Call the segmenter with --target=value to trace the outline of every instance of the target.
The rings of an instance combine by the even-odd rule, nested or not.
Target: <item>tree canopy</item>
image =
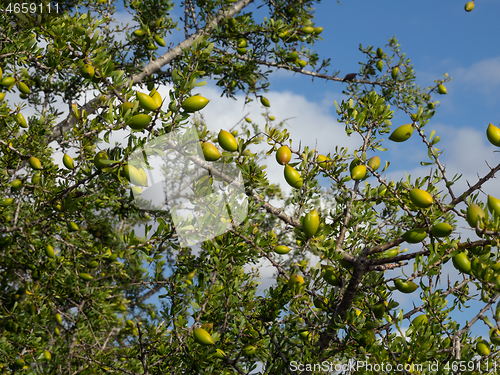
[[[500,200],[481,188],[500,168],[500,163],[462,192],[454,188],[461,175],[450,176],[440,158],[440,136],[428,128],[439,108],[437,97],[447,94],[448,76],[420,88],[412,64],[394,37],[384,46],[359,46],[364,59],[358,72],[342,76],[330,67],[330,59],[314,52],[314,44],[321,41],[323,28],[314,22],[314,7],[320,0],[135,0],[131,1],[93,0],[85,1],[5,3],[0,27],[0,374],[307,374],[330,371],[370,374],[389,372],[436,374],[495,372],[500,356],[500,263],[499,254]],[[285,122],[275,121],[268,98],[269,79],[278,69],[343,85],[344,99],[336,104],[339,123],[360,140],[357,149],[321,150],[291,139]],[[229,102],[242,92],[246,103],[259,102],[264,113],[263,121],[242,121],[236,128],[210,132],[201,114],[212,98],[201,97],[196,89],[208,83],[213,81]],[[402,143],[417,137],[428,156],[425,176],[390,182],[385,175],[391,164],[381,162],[384,139]],[[267,179],[265,162],[283,165],[283,181],[293,188],[290,194]],[[261,286],[259,265],[264,260],[274,267],[275,283]],[[489,142],[500,148],[500,128],[491,124],[483,130]],[[466,220],[476,237],[457,235],[457,223]],[[134,27],[115,18],[117,9],[125,9],[133,19]],[[455,310],[473,311],[470,320],[458,321],[450,315]],[[407,294],[415,298],[414,308],[404,310],[398,301]],[[177,30],[186,34],[181,44],[170,44],[168,36]],[[444,281],[443,266],[452,263],[456,278]],[[473,330],[480,324],[488,326],[489,337],[478,337]],[[392,122],[396,111],[406,117],[406,123]],[[171,12],[180,7],[184,18],[178,21]],[[481,305],[471,303],[479,294]],[[122,141],[112,143],[119,133]]]

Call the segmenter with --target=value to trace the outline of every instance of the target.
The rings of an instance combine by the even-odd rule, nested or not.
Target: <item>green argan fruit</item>
[[[374,156],[368,160],[368,165],[371,169],[375,171],[376,170],[380,167],[380,160],[379,156]]]
[[[249,357],[255,355],[257,351],[257,349],[256,347],[252,345],[249,345],[243,348],[243,355],[247,357]]]
[[[237,52],[239,55],[243,55],[247,53],[247,49],[245,48],[237,48]]]
[[[206,161],[215,161],[221,158],[221,154],[219,150],[210,142],[204,142],[201,146],[203,154],[204,157]]]
[[[150,96],[146,94],[139,92],[136,93],[139,103],[140,107],[148,111],[156,111],[159,107],[159,106],[154,99]]]
[[[284,165],[288,164],[291,159],[291,152],[288,146],[281,146],[277,151],[276,155],[276,159],[277,161],[280,165]]]
[[[322,269],[321,274],[323,279],[329,284],[333,286],[339,286],[341,285],[341,281],[339,275],[332,266],[326,265],[322,265]]]
[[[437,89],[438,93],[443,95],[446,94],[447,94],[447,90],[445,86],[442,84],[440,84]]]
[[[213,340],[211,335],[205,330],[202,328],[198,327],[193,329],[193,336],[196,342],[197,342],[202,345],[213,345],[215,344]]]
[[[145,170],[142,167],[138,169],[141,176],[141,182],[140,186],[148,187],[148,178]]]
[[[382,60],[378,60],[376,63],[376,68],[380,71],[382,71],[384,65]]]
[[[482,226],[481,219],[484,219],[485,215],[483,209],[473,202],[472,204],[470,204],[467,210],[466,220],[472,228],[476,228],[478,224],[479,223],[480,223],[480,227]]]
[[[261,96],[260,100],[261,104],[265,107],[270,107],[270,103],[268,99],[262,96]]]
[[[27,95],[31,93],[31,92],[29,88],[26,84],[22,82],[18,82],[17,85],[20,92]]]
[[[316,209],[313,209],[313,210],[306,214],[303,220],[303,224],[302,225],[305,236],[308,238],[314,237],[318,229],[320,220],[319,221],[319,216]]]
[[[391,72],[391,75],[393,79],[396,79],[398,76],[400,71],[399,67],[394,67]]]
[[[413,325],[417,327],[421,325],[427,325],[428,323],[428,317],[424,314],[422,314],[413,319],[412,324]]]
[[[381,254],[385,258],[391,258],[397,256],[399,254],[399,250],[398,248],[395,248],[387,250]]]
[[[412,189],[409,193],[410,200],[411,200],[414,205],[420,208],[426,208],[430,207],[433,203],[433,199],[431,195],[427,192],[421,189]]]
[[[491,213],[497,216],[500,216],[500,200],[490,195],[488,195],[488,203],[487,201],[488,208],[490,212]]]
[[[145,47],[149,50],[155,50],[159,48],[155,45],[156,44],[151,43],[149,44]]]
[[[151,122],[152,116],[145,114],[140,114],[133,116],[127,124],[131,129],[139,131],[145,129],[149,124]]]
[[[144,31],[142,29],[138,29],[134,31],[133,34],[138,37],[140,37],[144,36]]]
[[[323,27],[314,27],[314,34],[318,35],[322,33],[324,29]]]
[[[241,38],[237,40],[237,48],[243,48],[247,47],[247,40],[243,38]]]
[[[351,172],[351,178],[356,181],[363,179],[366,175],[366,166],[364,165],[358,165],[354,167]]]
[[[72,170],[74,169],[74,163],[72,158],[67,154],[66,153],[63,157],[63,163],[66,168]]]
[[[274,248],[274,252],[278,254],[286,254],[290,252],[292,250],[288,247],[283,245],[279,245]]]
[[[470,1],[466,3],[464,8],[466,12],[471,12],[474,8],[474,1]]]
[[[412,281],[405,282],[400,279],[398,279],[394,282],[396,289],[403,293],[408,293],[406,294],[413,293],[417,288],[418,290],[418,285],[417,285]]]
[[[314,27],[308,26],[306,26],[302,28],[302,32],[305,34],[312,34],[314,31]]]
[[[26,365],[25,361],[21,358],[18,358],[14,360],[14,367],[21,369],[22,368]]]
[[[221,129],[218,135],[218,142],[221,147],[225,150],[231,152],[237,151],[238,147],[238,143],[233,135],[227,131]]]
[[[41,173],[39,172],[35,172],[33,175],[31,180],[32,184],[38,184],[38,181],[39,183],[41,177]]]
[[[6,198],[0,201],[0,207],[6,207],[10,206],[14,202],[14,198]]]
[[[406,242],[411,243],[418,243],[424,240],[427,235],[427,231],[423,228],[417,228],[408,231],[402,235],[402,237]]]
[[[32,156],[31,158],[30,156],[29,163],[30,167],[35,170],[41,170],[42,168],[41,162],[36,157]]]
[[[83,280],[85,281],[89,281],[93,280],[93,278],[90,274],[86,273],[79,273],[79,277]]]
[[[12,193],[19,191],[21,189],[22,181],[18,179],[17,179],[11,182],[11,192],[14,192]]]
[[[216,349],[215,354],[214,352],[213,357],[220,359],[224,359],[226,356],[225,352],[220,349]]]
[[[55,321],[60,325],[62,324],[62,318],[60,314],[58,313],[57,312],[54,316]]]
[[[500,345],[500,331],[498,328],[494,327],[489,330],[489,334],[490,340],[493,344],[498,345]]]
[[[500,128],[490,123],[487,129],[486,135],[489,142],[495,146],[500,147]]]
[[[292,167],[287,164],[286,166],[285,164],[284,175],[285,179],[289,185],[293,187],[293,188],[300,189],[303,185],[303,181],[299,173]]]
[[[74,222],[72,222],[72,221],[68,223],[68,230],[71,232],[75,232],[79,230],[79,226]]]
[[[286,56],[286,60],[289,61],[296,61],[294,60],[298,59],[299,55],[298,55],[297,51],[293,51],[291,52]]]
[[[377,57],[379,58],[383,58],[384,53],[382,49],[379,46],[376,51]]]
[[[317,160],[319,166],[325,169],[326,169],[330,168],[331,164],[331,162],[329,158],[328,158],[324,155],[318,155]]]
[[[14,84],[15,82],[15,78],[13,77],[3,77],[0,81],[0,85],[6,87],[8,87]]]
[[[307,66],[307,62],[305,60],[299,59],[297,60],[296,61],[296,65],[297,65],[301,68],[305,68],[303,67]]]
[[[80,74],[86,79],[91,79],[94,77],[95,73],[95,71],[93,67],[89,64],[84,64],[80,69]]]
[[[124,174],[127,180],[132,184],[142,186],[143,182],[143,179],[139,171],[135,166],[127,164],[123,168]]]
[[[452,233],[453,229],[451,225],[443,222],[444,223],[438,223],[434,224],[431,228],[431,232],[434,237],[438,237],[438,238],[442,237],[446,237],[450,235]]]
[[[304,284],[304,280],[302,276],[297,274],[295,274],[291,276],[288,282],[288,284],[290,287],[297,286]]]
[[[411,137],[413,131],[413,127],[412,124],[406,124],[400,126],[392,132],[393,133],[389,136],[389,140],[396,142],[403,142],[407,140]]]
[[[155,102],[158,106],[159,107],[162,105],[163,101],[160,94],[159,94],[155,88],[153,88],[150,93],[149,96],[152,97]]]
[[[384,301],[381,301],[374,305],[372,309],[374,314],[377,319],[382,319],[386,310],[386,305]]]
[[[109,166],[109,165],[102,162],[105,160],[109,160],[108,156],[106,152],[107,151],[101,150],[103,151],[99,151],[94,157],[93,162],[96,168],[99,169],[105,168]]]
[[[166,43],[165,40],[158,35],[155,35],[154,37],[155,41],[158,45],[162,47],[166,47]]]
[[[29,127],[28,126],[27,122],[23,115],[20,112],[16,114],[16,120],[20,127],[25,128]]]
[[[50,351],[46,350],[44,350],[43,355],[44,359],[47,361],[51,361],[52,358],[51,353]]]
[[[54,250],[52,246],[49,244],[48,244],[45,249],[45,254],[46,252],[47,257],[52,258],[56,257],[55,256]]]
[[[482,340],[478,342],[476,346],[476,351],[479,355],[484,356],[488,356],[491,352],[488,341]]]
[[[464,273],[469,274],[471,270],[471,263],[469,259],[465,253],[461,252],[459,253],[458,253],[452,257],[452,262],[455,268],[461,272]]]
[[[201,96],[197,95],[189,97],[182,102],[181,106],[185,111],[190,113],[198,111],[202,109],[208,104],[209,100]]]

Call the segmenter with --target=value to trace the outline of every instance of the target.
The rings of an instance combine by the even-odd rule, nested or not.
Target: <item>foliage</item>
[[[499,211],[494,202],[487,206],[478,199],[481,186],[500,169],[500,164],[466,191],[455,191],[453,186],[460,176],[449,177],[440,159],[439,136],[426,130],[438,107],[435,97],[449,80],[447,76],[424,89],[415,84],[415,72],[394,37],[383,49],[359,47],[365,58],[356,78],[345,79],[327,70],[329,63],[310,49],[322,33],[313,20],[314,0],[186,0],[180,5],[170,0],[90,1],[61,3],[58,9],[45,3],[32,14],[7,12],[0,19],[0,53],[5,97],[0,102],[0,364],[3,373],[98,374],[247,374],[257,369],[266,374],[311,373],[292,364],[346,364],[353,360],[388,366],[438,363],[442,373],[451,373],[460,362],[490,367],[499,360],[497,346],[490,342],[491,354],[470,331],[476,322],[498,328],[500,309],[497,304],[500,281],[498,254]],[[242,173],[249,212],[241,224],[199,246],[182,246],[170,212],[138,206],[128,181],[142,181],[139,169],[126,166],[130,156],[157,138],[197,125],[200,140],[217,144],[217,133],[209,133],[201,120],[182,106],[209,77],[228,98],[244,91],[247,102],[258,100],[265,108],[272,104],[264,97],[272,67],[343,83],[346,97],[336,108],[347,135],[358,134],[362,142],[356,150],[340,148],[325,156],[292,140],[282,124],[275,126],[267,112],[266,124],[242,124],[236,137],[237,151],[221,153],[221,162]],[[428,151],[427,176],[398,182],[383,179],[388,166],[367,161],[384,151],[381,141],[398,127],[391,122],[395,109],[407,114],[413,137],[419,137]],[[303,182],[288,196],[267,181],[262,155],[251,148],[266,141],[271,155],[287,144],[293,159],[285,168],[294,168]],[[467,309],[476,289],[484,305],[465,326],[449,316],[454,309]],[[458,219],[473,216],[479,240],[462,239],[448,230]],[[460,267],[464,279],[451,284],[438,283],[444,265],[460,252]],[[276,285],[259,290],[259,268],[252,267],[265,258],[275,269]],[[150,91],[168,83],[172,89],[158,110],[154,92],[137,100],[136,90],[144,83]],[[410,292],[417,286],[421,304],[406,312],[399,307],[399,291]],[[114,16],[117,7],[123,5],[140,27],[116,26]],[[110,135],[134,125],[125,145],[108,143]],[[187,37],[178,45],[165,44],[164,38],[179,26]],[[411,262],[415,265],[409,277],[388,277],[385,271],[400,268]],[[184,25],[178,26],[171,13],[175,6],[185,7]],[[262,23],[254,16],[255,5],[268,12]],[[410,252],[399,251],[405,241],[419,243]],[[273,252],[278,245],[293,249],[284,257]],[[329,179],[329,194],[322,193],[319,178]],[[416,201],[410,193],[414,188],[429,193]],[[367,167],[353,179],[350,171],[362,165]],[[317,216],[307,216],[307,230],[303,232],[304,217],[316,208]],[[287,210],[279,210],[269,202],[278,199]],[[52,158],[56,151],[66,154],[64,162]],[[484,313],[496,307],[493,320]],[[317,264],[307,263],[314,256],[322,260]],[[359,369],[358,373],[379,373],[375,370]],[[210,168],[198,158],[199,168]]]

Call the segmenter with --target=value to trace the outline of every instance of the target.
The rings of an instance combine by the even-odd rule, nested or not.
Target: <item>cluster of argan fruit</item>
[[[21,81],[16,80],[16,77],[6,76],[4,78],[2,69],[0,67],[0,86],[5,87],[9,92],[13,86],[16,85],[20,93],[20,97],[25,100],[31,92],[29,86],[25,83]],[[15,120],[20,127],[25,128],[29,128],[26,120],[22,113],[18,112],[14,117]],[[6,95],[4,92],[0,92],[0,100],[2,102]]]

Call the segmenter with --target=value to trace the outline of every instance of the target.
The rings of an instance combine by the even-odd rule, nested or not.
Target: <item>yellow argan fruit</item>
[[[472,203],[473,204],[470,204],[467,210],[466,219],[469,224],[471,227],[476,228],[478,224],[479,223],[480,223],[480,227],[482,226],[481,221],[481,219],[484,219],[485,215],[484,210],[476,204]]]
[[[303,224],[302,225],[304,233],[308,239],[309,238],[314,237],[318,229],[320,220],[316,209],[313,209],[313,210],[306,214],[303,220]]]
[[[414,205],[420,208],[426,208],[430,207],[433,203],[433,199],[431,195],[427,192],[421,189],[412,189],[409,193],[410,200],[411,200]]]
[[[291,288],[292,287],[296,285],[299,286],[303,284],[304,284],[304,280],[302,276],[297,274],[295,274],[291,276],[288,282],[288,284]]]
[[[500,345],[500,331],[498,328],[494,327],[495,328],[491,328],[489,332],[490,341],[494,344],[496,345]]]
[[[445,86],[442,84],[440,84],[437,89],[438,93],[443,95],[446,94],[447,94],[447,90]]]
[[[302,28],[302,32],[305,34],[312,34],[314,31],[314,27],[308,26],[306,26]]]
[[[2,92],[0,92],[0,102],[3,101],[4,97],[5,99],[6,94]]]
[[[127,180],[131,183],[135,185],[142,185],[143,181],[143,179],[139,171],[135,166],[127,164],[123,168],[124,174]]]
[[[52,246],[48,244],[45,249],[45,254],[46,252],[47,257],[52,258],[54,258],[55,255],[54,250]]]
[[[144,36],[144,31],[142,29],[138,29],[134,31],[133,34],[138,37],[140,37]]]
[[[290,252],[292,250],[288,247],[283,245],[279,245],[274,248],[274,252],[278,254],[286,254]]]
[[[418,243],[424,240],[427,235],[426,230],[423,228],[418,228],[410,230],[402,235],[402,237],[406,242],[411,243]]]
[[[434,224],[431,228],[431,232],[434,237],[446,237],[450,235],[452,233],[453,229],[451,225],[443,222],[444,223],[440,223]]]
[[[464,252],[459,252],[461,253],[458,253],[452,257],[452,262],[455,268],[461,272],[464,273],[469,274],[471,270],[471,262],[467,256]]]
[[[268,99],[262,96],[261,96],[260,100],[261,104],[265,107],[270,107],[270,103]]]
[[[399,249],[397,248],[392,248],[394,249],[390,249],[382,253],[382,256],[385,258],[391,258],[397,256],[399,253]]]
[[[31,93],[31,92],[29,88],[26,84],[22,82],[18,82],[17,85],[20,92],[27,95]]]
[[[202,345],[214,345],[214,342],[211,335],[205,330],[202,328],[198,327],[193,329],[193,336],[196,342],[197,342]]]
[[[256,347],[252,345],[247,345],[249,346],[244,347],[242,352],[244,356],[249,357],[255,355],[257,351],[257,349]]]
[[[6,87],[8,87],[14,84],[15,82],[15,78],[13,77],[3,77],[0,81],[0,85]]]
[[[399,67],[394,67],[391,72],[391,75],[393,79],[396,79],[398,76],[400,71]]]
[[[148,178],[146,173],[144,169],[142,167],[138,169],[141,176],[141,182],[140,186],[148,187]]]
[[[296,61],[296,65],[297,65],[301,68],[305,68],[303,67],[307,66],[307,62],[305,60],[299,59],[297,60]]]
[[[150,95],[158,106],[159,107],[162,105],[163,101],[160,94],[159,94],[155,88],[153,88],[150,93],[149,95]]]
[[[500,200],[490,195],[488,195],[488,203],[487,201],[488,208],[490,212],[491,213],[497,216],[500,216]]]
[[[154,99],[150,96],[146,94],[139,92],[136,93],[139,103],[140,107],[148,111],[156,111],[159,107],[159,106]]]
[[[231,152],[237,151],[238,147],[238,143],[233,135],[227,131],[221,129],[218,135],[218,142],[221,147],[225,150]]]
[[[288,164],[291,159],[291,152],[288,146],[281,146],[277,151],[276,155],[276,159],[277,161],[280,165],[284,165]]]
[[[181,106],[185,111],[190,113],[198,111],[204,108],[209,102],[209,100],[201,96],[197,95],[189,97],[182,102]]]
[[[412,124],[406,124],[401,126],[400,126],[392,132],[393,133],[389,136],[389,140],[396,142],[403,142],[407,140],[411,137],[413,131],[413,127]]]
[[[379,156],[374,156],[368,160],[368,165],[371,169],[375,171],[376,170],[380,167],[380,160]]]
[[[68,223],[68,230],[71,232],[75,232],[79,230],[79,226],[74,222],[72,222],[72,221]]]
[[[330,168],[331,164],[330,158],[329,160],[325,155],[318,155],[317,160],[319,166],[325,169],[326,169]]]
[[[204,142],[201,146],[203,154],[204,157],[206,161],[214,161],[218,160],[222,156],[219,150],[210,142]]]
[[[101,150],[103,151],[99,151],[94,157],[93,162],[96,168],[99,169],[105,168],[109,166],[109,165],[102,162],[105,160],[109,160],[108,156],[106,152],[107,151]]]
[[[354,167],[351,172],[351,178],[356,181],[363,179],[366,175],[366,166],[364,165],[358,165]]]
[[[378,60],[376,63],[376,68],[380,71],[382,71],[384,64],[382,60]]]
[[[31,158],[30,156],[29,163],[30,167],[35,170],[41,170],[42,168],[41,162],[36,157],[32,156]]]
[[[134,104],[130,102],[125,102],[121,104],[120,108],[120,112],[122,116],[129,110],[132,110],[134,108]]]
[[[489,142],[495,146],[500,147],[500,128],[490,123],[487,129],[486,135]]]
[[[90,274],[86,273],[79,273],[79,277],[83,280],[85,281],[89,281],[93,280],[93,278]]]
[[[152,116],[144,114],[140,114],[133,116],[127,124],[131,129],[139,131],[145,129],[149,124],[151,122]]]
[[[155,35],[154,37],[155,41],[158,45],[162,47],[166,47],[166,43],[165,40],[158,35]]]
[[[46,350],[44,350],[43,355],[44,359],[47,361],[51,361],[52,358],[51,353],[50,351]]]
[[[20,112],[16,114],[16,120],[20,127],[25,128],[29,127],[28,126],[27,122],[24,116],[23,116]]]
[[[286,166],[285,164],[284,175],[285,179],[289,185],[293,187],[293,188],[300,189],[303,185],[303,181],[299,173],[292,167],[287,164]]]
[[[401,292],[406,293],[413,293],[417,288],[418,290],[418,285],[417,285],[412,281],[405,282],[400,279],[398,279],[394,282],[396,289],[397,289]]]
[[[470,1],[465,4],[464,8],[466,12],[471,12],[474,8],[474,1]]]
[[[72,170],[74,169],[74,162],[72,158],[67,154],[66,153],[63,157],[63,163],[66,168]]]
[[[95,71],[93,67],[89,64],[84,64],[80,69],[80,74],[86,79],[91,79],[94,77],[95,73]]]
[[[238,39],[237,44],[237,48],[243,48],[247,47],[247,40],[243,38],[239,38],[241,39]]]
[[[479,355],[484,356],[488,356],[490,353],[491,351],[488,342],[484,340],[482,340],[478,342],[476,346],[476,351]]]
[[[427,315],[423,314],[422,314],[413,319],[412,324],[412,325],[417,327],[421,325],[427,325],[428,323],[428,319]]]
[[[0,66],[0,80],[1,80],[3,76],[3,72]]]

